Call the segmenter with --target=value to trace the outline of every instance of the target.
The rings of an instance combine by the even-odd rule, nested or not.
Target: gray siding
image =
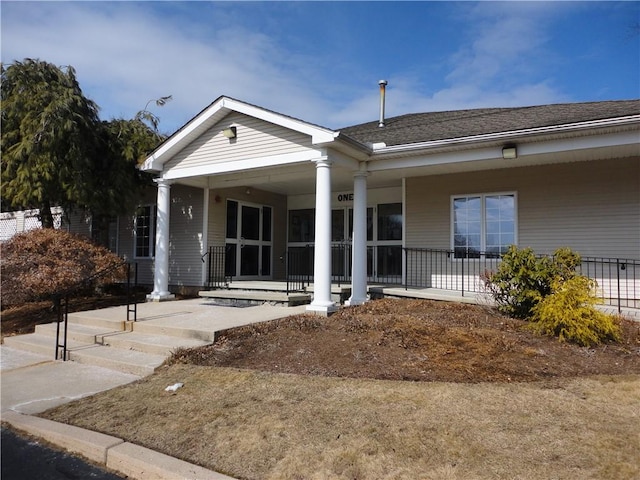
[[[153,269],[154,263],[153,259],[138,259],[134,258],[134,215],[128,215],[119,217],[118,226],[118,254],[126,259],[137,263],[138,267],[138,283],[142,285],[153,285]],[[149,188],[145,193],[143,198],[140,203],[142,205],[155,205],[157,200],[157,190],[154,188]]]
[[[640,158],[624,159],[517,168],[406,179],[406,246],[451,249],[450,216],[451,195],[515,191],[517,195],[518,215],[518,244],[522,247],[531,247],[538,253],[551,253],[559,247],[568,246],[584,256],[613,257],[640,259]]]
[[[204,193],[202,189],[177,185],[172,185],[171,190],[169,261],[169,283],[170,287],[202,286],[202,269],[204,264],[201,260],[203,245],[203,205]]]
[[[311,140],[309,136],[238,113],[232,113],[219,123],[211,128],[168,161],[165,167],[165,172],[178,171],[182,169],[246,159],[261,158],[271,156],[305,151],[311,149]],[[222,135],[221,130],[232,124],[237,127],[237,135],[238,141],[231,141]]]

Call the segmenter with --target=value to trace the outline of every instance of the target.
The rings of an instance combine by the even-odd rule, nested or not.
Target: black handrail
[[[287,294],[294,292],[305,292],[308,285],[309,287],[313,269],[313,250],[308,244],[304,247],[298,247],[287,250],[285,254],[286,260],[286,284]]]
[[[62,349],[62,360],[66,362],[68,354],[67,339],[68,325],[69,299],[70,295],[89,285],[98,279],[105,276],[126,265],[127,267],[127,289],[126,293],[127,301],[127,321],[131,321],[129,316],[133,313],[133,322],[137,321],[137,301],[135,295],[135,291],[137,288],[137,263],[133,263],[134,276],[133,287],[131,281],[131,277],[132,263],[125,260],[121,261],[82,279],[74,283],[65,289],[52,294],[54,305],[57,314],[56,337],[55,358],[57,361]],[[62,323],[64,327],[62,343],[60,340],[60,329]]]
[[[206,256],[207,268],[207,282],[206,287],[210,289],[228,287],[233,277],[227,270],[227,256],[228,246],[210,246],[207,252],[202,255],[201,259],[204,264]]]

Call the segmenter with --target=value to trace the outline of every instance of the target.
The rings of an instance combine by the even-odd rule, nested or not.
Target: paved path
[[[231,478],[137,446],[115,438],[108,438],[82,429],[30,416],[61,404],[135,381],[141,377],[104,368],[71,362],[55,361],[50,357],[22,351],[2,345],[0,349],[1,419],[17,429],[46,439],[60,446],[93,459],[90,455],[95,455],[95,461],[110,466],[132,479],[146,480],[150,478],[182,478],[232,480]],[[240,308],[217,306],[201,298],[181,301],[139,304],[137,321],[172,328],[176,326],[209,329],[213,332],[248,324],[279,318],[304,312],[306,307],[282,307],[269,305]],[[112,316],[118,307],[86,313],[97,317]],[[58,478],[37,476],[32,478]]]

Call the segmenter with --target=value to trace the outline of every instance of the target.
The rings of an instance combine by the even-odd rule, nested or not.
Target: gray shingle
[[[341,133],[361,143],[373,143],[384,142],[389,146],[464,137],[542,127],[554,126],[640,114],[640,100],[630,100],[561,104],[508,108],[488,108],[452,111],[408,114],[385,119],[385,127],[379,128],[377,120],[366,123],[339,129]]]

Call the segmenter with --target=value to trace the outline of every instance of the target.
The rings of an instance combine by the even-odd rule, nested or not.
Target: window
[[[304,209],[302,210],[291,210],[289,213],[289,242],[315,242],[315,209]]]
[[[482,252],[490,256],[497,256],[506,252],[509,246],[516,243],[516,196],[514,192],[505,194],[497,194],[458,196],[452,198],[452,235],[454,254],[455,258],[479,258]]]
[[[377,231],[378,240],[402,240],[402,203],[394,203],[392,204],[379,204],[378,207],[378,233]]]
[[[135,258],[152,258],[155,254],[155,206],[141,206],[136,212],[134,228],[135,246]]]

